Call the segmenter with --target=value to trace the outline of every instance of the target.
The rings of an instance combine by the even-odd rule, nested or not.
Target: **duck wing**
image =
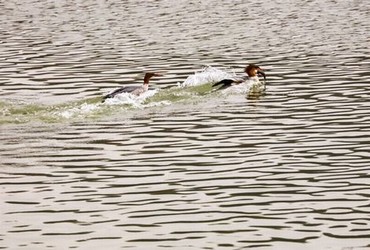
[[[231,86],[232,86],[233,83],[237,81],[230,79],[225,79],[223,80],[222,80],[212,85],[212,87],[218,86],[221,85],[217,90],[219,90],[227,88]]]
[[[127,87],[123,87],[115,90],[111,93],[103,97],[103,102],[106,99],[115,97],[117,95],[123,93],[130,93],[134,91],[138,88],[140,87],[134,86],[125,86]]]

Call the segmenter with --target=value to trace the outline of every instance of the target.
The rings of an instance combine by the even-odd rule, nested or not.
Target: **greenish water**
[[[108,109],[103,110],[102,108],[96,109],[93,113],[88,107],[92,105],[98,106],[97,105],[102,98],[92,98],[75,102],[55,105],[33,104],[18,103],[0,102],[0,111],[2,115],[0,119],[0,124],[19,124],[33,122],[40,122],[51,123],[71,121],[70,119],[76,118],[76,117],[81,119],[86,118],[96,118],[100,117],[105,113],[110,113]]]
[[[124,94],[122,99],[116,97],[113,101],[109,100],[104,103],[102,97],[89,98],[76,101],[52,105],[44,104],[29,104],[21,102],[0,102],[0,112],[2,115],[0,119],[0,124],[18,124],[34,122],[50,123],[69,122],[87,120],[94,121],[103,120],[115,115],[124,113],[132,115],[133,112],[139,112],[144,109],[153,109],[159,106],[178,106],[191,104],[204,102],[208,99],[216,100],[227,96],[221,91],[217,91],[217,88],[212,88],[212,83],[204,83],[196,86],[182,87],[171,86],[168,88],[153,90],[144,98],[138,98],[129,94]],[[264,92],[255,91],[252,87],[248,97],[259,98]]]

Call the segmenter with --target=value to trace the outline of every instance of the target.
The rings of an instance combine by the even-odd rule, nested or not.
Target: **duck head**
[[[148,84],[150,79],[154,76],[160,76],[164,75],[159,73],[153,72],[149,72],[145,74],[144,79],[144,84]]]
[[[245,72],[249,77],[262,76],[266,82],[266,75],[262,69],[258,66],[254,64],[250,64],[245,68]]]

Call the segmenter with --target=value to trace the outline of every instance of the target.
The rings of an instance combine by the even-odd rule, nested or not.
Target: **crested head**
[[[250,64],[245,68],[245,72],[249,77],[253,77],[257,75],[258,70],[260,70],[259,66],[258,66],[254,64]]]
[[[162,76],[162,74],[155,72],[147,72],[144,77],[144,84],[148,84],[151,77],[152,78],[154,76]]]
[[[266,76],[263,70],[258,66],[254,64],[249,64],[245,69],[245,73],[250,77],[257,77],[255,76],[262,75],[266,80]]]

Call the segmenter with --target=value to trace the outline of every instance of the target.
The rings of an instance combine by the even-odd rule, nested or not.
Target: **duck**
[[[149,88],[149,80],[154,76],[162,76],[162,74],[155,72],[147,72],[144,77],[144,80],[143,85],[139,86],[127,86],[117,89],[105,96],[104,96],[102,101],[103,103],[106,99],[113,98],[117,95],[123,93],[129,93],[135,96],[140,96],[147,92]]]
[[[227,89],[227,88],[247,82],[251,82],[254,84],[262,84],[259,80],[259,76],[262,76],[264,79],[264,84],[266,81],[266,75],[264,71],[260,67],[255,64],[249,64],[249,65],[245,67],[244,71],[246,74],[245,76],[235,79],[224,79],[220,81],[213,84],[212,87],[220,86],[217,90]]]

